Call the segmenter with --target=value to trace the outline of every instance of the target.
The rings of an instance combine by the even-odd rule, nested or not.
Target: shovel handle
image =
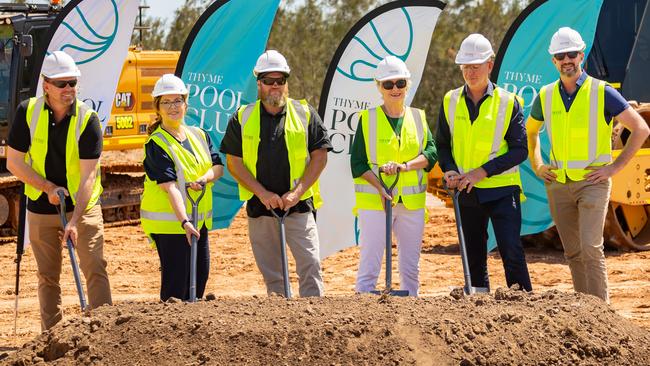
[[[270,211],[274,217],[282,222],[284,222],[284,219],[288,216],[289,210],[280,210],[279,209],[280,213],[279,215],[276,211],[276,209],[271,209]]]
[[[192,205],[193,206],[198,206],[199,201],[200,202],[206,191],[206,183],[202,182],[198,183],[201,185],[202,189],[200,194],[199,195],[196,200],[192,198],[191,194],[190,196],[191,183],[187,183],[185,184],[185,188],[187,195],[188,199]]]
[[[79,267],[77,263],[75,251],[74,246],[72,240],[68,236],[67,241],[67,246],[72,268],[81,308],[82,312],[86,309],[87,305],[79,271]],[[64,229],[67,225],[66,210],[65,196],[63,191],[64,190],[60,189],[56,192],[59,198],[59,204],[60,208],[59,212],[62,225]]]
[[[383,173],[383,169],[381,168],[377,171],[379,171],[378,177],[381,185],[386,190],[388,194],[392,196],[392,192],[398,182],[400,173],[400,168],[397,168],[397,173],[394,181],[389,187],[384,181],[382,173]]]

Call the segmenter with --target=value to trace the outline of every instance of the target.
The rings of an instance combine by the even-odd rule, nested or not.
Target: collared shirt
[[[508,146],[508,152],[485,163],[482,167],[486,172],[488,177],[501,173],[525,161],[528,153],[526,132],[522,110],[519,102],[515,98],[514,107],[508,128],[505,134],[504,138]],[[440,166],[443,172],[453,170],[458,172],[459,170],[452,154],[451,135],[444,109],[444,101],[440,108],[436,137],[436,144]],[[519,189],[518,185],[494,188],[473,188],[470,195],[476,195],[476,199],[481,203],[487,202],[501,198]],[[489,82],[485,93],[475,106],[467,92],[467,85],[465,85],[462,92],[468,109],[471,123],[477,119],[483,102],[494,95],[495,84]],[[468,194],[462,193],[461,199]]]
[[[281,196],[290,190],[290,168],[284,134],[284,127],[286,116],[286,105],[279,114],[271,115],[260,102],[260,140],[258,148],[258,157],[256,167],[256,180],[268,190]],[[325,128],[320,117],[314,108],[310,106],[310,118],[308,126],[308,147],[309,153],[322,148],[332,151],[332,146]],[[230,119],[220,147],[222,153],[238,157],[243,157],[242,146],[241,125],[238,119],[238,113],[234,113]],[[246,203],[247,215],[253,218],[272,215],[255,195]],[[301,201],[290,209],[290,213],[297,212],[301,213],[314,211],[313,199],[309,198]]]
[[[66,162],[66,147],[68,130],[71,118],[76,112],[76,101],[65,117],[57,123],[50,107],[46,102],[44,105],[49,117],[48,127],[48,147],[45,159],[45,178],[56,185],[67,189]],[[79,139],[79,159],[97,160],[101,154],[103,145],[101,125],[97,114],[93,113]],[[8,145],[19,152],[28,153],[31,143],[31,135],[26,117],[29,100],[25,100],[18,106],[8,140]],[[28,199],[27,208],[31,212],[39,214],[57,214],[57,208],[49,203],[47,195],[43,192],[37,200]],[[74,208],[71,198],[66,197],[66,211],[71,212]]]
[[[353,178],[359,177],[369,170],[370,170],[368,158],[366,153],[365,140],[362,127],[361,129],[361,118],[360,116],[351,150],[351,169]],[[427,142],[422,153],[428,159],[428,166],[424,170],[428,172],[433,168],[437,160],[437,154],[432,134],[427,124]],[[403,121],[403,117],[396,118],[387,116],[387,118],[395,134],[399,138]]]
[[[625,99],[618,91],[608,84],[605,85],[605,108],[604,115],[605,119],[608,124],[611,122],[612,118],[618,115],[629,107],[629,104]],[[584,70],[576,82],[576,90],[571,94],[568,93],[564,87],[562,82],[559,83],[559,92],[566,110],[568,112],[580,88],[587,78],[589,76]],[[544,117],[540,98],[537,94],[532,106],[530,116],[536,120],[543,121]]]
[[[145,145],[145,158],[143,162],[143,166],[148,178],[158,184],[164,183],[177,180],[177,176],[174,161],[165,150],[152,140],[149,140]],[[223,165],[221,158],[214,148],[211,138],[207,132],[203,130],[206,136],[209,151],[211,155],[212,165]],[[176,139],[181,146],[191,153],[196,156],[188,138],[182,141]]]

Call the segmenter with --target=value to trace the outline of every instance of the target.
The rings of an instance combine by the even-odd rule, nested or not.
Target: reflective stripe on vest
[[[495,87],[493,95],[484,100],[480,108],[479,113],[475,121],[471,121],[463,92],[464,86],[450,91],[444,97],[443,105],[450,131],[453,157],[460,173],[463,174],[480,167],[487,162],[507,153],[508,147],[504,137],[509,127],[517,97],[501,88]],[[521,180],[518,164],[505,171],[485,178],[476,184],[476,188],[493,188],[516,185],[521,187]]]
[[[605,82],[588,76],[578,90],[569,109],[565,107],[560,91],[560,80],[540,88],[540,97],[544,119],[544,125],[551,143],[550,164],[557,168],[552,170],[557,176],[556,180],[560,183],[565,183],[567,178],[574,181],[584,180],[590,166],[602,166],[612,161],[611,146],[612,124],[607,122],[604,117],[605,107]]]
[[[40,124],[49,121],[49,115],[45,109],[45,97],[30,98],[28,105],[26,117],[30,133],[30,147],[25,157],[25,161],[38,174],[45,178],[45,162],[49,137],[49,130],[47,124],[43,126]],[[94,111],[78,99],[75,104],[75,114],[70,117],[70,124],[66,133],[66,184],[72,200],[76,205],[76,197],[80,184],[81,177],[78,146],[80,137]],[[98,201],[102,191],[100,167],[98,161],[95,182],[86,209],[93,207]],[[36,201],[43,191],[25,183],[25,194],[31,199]],[[34,144],[37,136],[40,140],[40,145],[44,146],[43,151]],[[39,137],[39,131],[45,135]],[[74,128],[72,135],[69,128]],[[34,155],[38,155],[38,159],[34,159]]]
[[[367,111],[369,118],[368,125],[369,137],[368,135],[369,162],[374,163],[378,162],[377,145],[377,109],[371,109]],[[411,113],[414,118],[418,145],[418,153],[416,156],[421,154],[424,148],[424,133],[422,119],[418,110],[409,107]],[[419,184],[415,186],[402,186],[402,195],[411,195],[426,192],[427,185],[423,182],[423,169],[417,169],[416,172]],[[358,192],[379,194],[378,192],[372,185],[360,184],[355,184],[355,191]],[[371,169],[375,175],[379,175],[379,166],[376,164],[371,164]]]
[[[422,154],[426,145],[427,137],[426,121],[421,110],[407,107],[400,133],[401,142],[390,124],[382,109],[378,107],[361,112],[362,119],[358,127],[363,129],[365,147],[370,170],[377,176],[379,175],[379,167],[389,161],[408,161]],[[423,169],[417,169],[401,173],[393,195],[395,201],[401,200],[406,208],[412,210],[419,209],[425,207],[427,183]],[[356,203],[353,211],[356,215],[357,209],[381,210],[383,206],[379,192],[362,177],[356,177],[354,181]],[[386,182],[389,186],[394,176],[385,176]]]
[[[285,143],[287,147],[288,156],[290,167],[290,172],[291,190],[299,183],[305,168],[306,168],[310,161],[310,155],[308,150],[309,142],[309,119],[306,102],[302,103],[300,100],[287,99],[287,110],[285,120]],[[259,140],[252,146],[255,151],[249,151],[244,146],[251,146],[250,143],[244,142],[246,132],[254,114],[259,115],[261,107],[260,100],[242,107],[239,112],[239,118],[241,127],[242,143],[242,149],[244,164],[255,178],[257,175],[256,166],[257,160],[257,156],[251,156],[257,154],[257,149],[259,145]],[[304,135],[304,141],[300,143],[304,145],[304,160],[297,161],[294,156],[303,154],[299,154],[294,150],[303,148],[303,147],[289,146],[291,145],[287,140],[291,132],[297,132]],[[315,207],[319,207],[322,203],[319,191],[319,183],[318,180],[302,195],[301,200],[313,197]],[[253,197],[252,193],[240,184],[239,186],[240,194],[240,199],[245,201]],[[287,129],[294,122],[288,118],[296,118],[301,126],[301,131]],[[253,126],[254,129],[259,129],[259,126]],[[260,121],[256,121],[259,125]]]
[[[603,81],[592,79],[589,91],[589,103],[588,124],[589,128],[588,141],[588,159],[584,160],[567,160],[566,166],[563,160],[558,161],[555,152],[552,150],[551,159],[551,163],[560,169],[583,169],[593,164],[605,164],[612,161],[611,153],[598,154],[598,131],[599,111],[598,98],[599,84]],[[545,96],[544,101],[545,111],[552,111],[553,97],[555,92],[555,88],[559,88],[559,80],[543,87]],[[556,144],[553,140],[552,127],[552,113],[545,112],[544,115],[544,123],[552,146]]]
[[[173,162],[176,175],[176,180],[175,184],[181,195],[186,214],[191,215],[191,208],[185,186],[189,179],[193,181],[201,177],[204,168],[211,164],[211,155],[207,141],[201,130],[195,127],[183,126],[193,150],[193,155],[179,143],[170,141],[173,137],[166,135],[160,127],[148,138],[161,147],[169,155]],[[172,234],[185,232],[181,227],[169,199],[168,194],[159,187],[157,183],[150,181],[147,176],[145,180],[145,190],[140,211],[142,226],[146,234]],[[213,183],[208,183],[206,187],[206,194],[200,202],[198,215],[197,230],[204,224],[210,230],[212,226],[212,189]],[[183,164],[185,162],[193,164],[194,160],[197,165],[189,167]],[[179,156],[176,149],[189,155]],[[189,162],[189,156],[193,157]]]
[[[506,123],[506,118],[508,102],[508,95],[503,95],[499,94],[499,102],[496,123],[496,127],[492,141],[492,148],[488,160],[491,160],[497,157],[498,151],[503,140],[504,131]],[[456,110],[463,87],[451,91],[450,102],[448,109],[448,121],[452,143],[453,143],[455,119],[456,117]],[[519,172],[518,164],[500,174],[510,174]],[[460,164],[457,164],[461,174],[466,172]]]

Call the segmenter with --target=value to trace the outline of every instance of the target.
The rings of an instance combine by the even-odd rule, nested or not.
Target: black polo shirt
[[[143,166],[148,178],[158,184],[160,184],[177,180],[175,164],[173,160],[166,151],[153,140],[149,140],[145,145],[145,156]],[[204,130],[209,150],[211,155],[212,165],[223,165],[221,158],[214,148],[212,141],[208,132]],[[184,148],[193,155],[196,156],[189,141],[189,137],[182,141],[176,140]]]
[[[286,105],[280,113],[273,115],[268,113],[262,104],[260,115],[260,140],[258,150],[258,158],[256,166],[257,172],[256,180],[268,190],[281,196],[290,190],[290,168],[284,134],[284,127],[286,115]],[[308,127],[308,148],[309,152],[321,149],[333,150],[327,131],[315,109],[310,106],[310,117]],[[229,121],[226,132],[221,143],[220,152],[242,158],[242,146],[241,125],[236,112]],[[253,218],[263,216],[271,216],[270,212],[261,202],[257,196],[253,196],[247,203],[246,207],[248,216]],[[290,209],[290,213],[295,212],[301,213],[314,211],[313,199],[309,198],[301,201]]]
[[[76,102],[61,122],[56,123],[53,113],[48,104],[45,102],[45,110],[49,112],[48,135],[48,146],[45,161],[45,178],[56,185],[67,189],[66,164],[66,146],[68,130],[71,118],[76,112]],[[79,159],[98,159],[101,155],[103,144],[101,123],[96,113],[93,112],[86,127],[79,137]],[[8,145],[15,150],[26,153],[30,150],[31,137],[28,123],[26,119],[27,108],[29,100],[25,100],[18,106],[8,139]],[[42,214],[57,214],[57,208],[49,203],[47,195],[43,192],[37,200],[28,199],[27,209],[33,213]],[[71,197],[66,197],[66,211],[71,212],[74,208]]]

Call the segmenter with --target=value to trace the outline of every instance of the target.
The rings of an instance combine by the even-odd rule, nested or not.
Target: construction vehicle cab
[[[0,55],[0,172],[6,172],[6,147],[10,126],[16,108],[19,103],[33,95],[36,89],[38,78],[34,78],[36,65],[40,58],[35,56],[43,54],[48,33],[51,24],[60,10],[60,6],[43,4],[14,4],[0,3],[0,44],[2,48]]]

